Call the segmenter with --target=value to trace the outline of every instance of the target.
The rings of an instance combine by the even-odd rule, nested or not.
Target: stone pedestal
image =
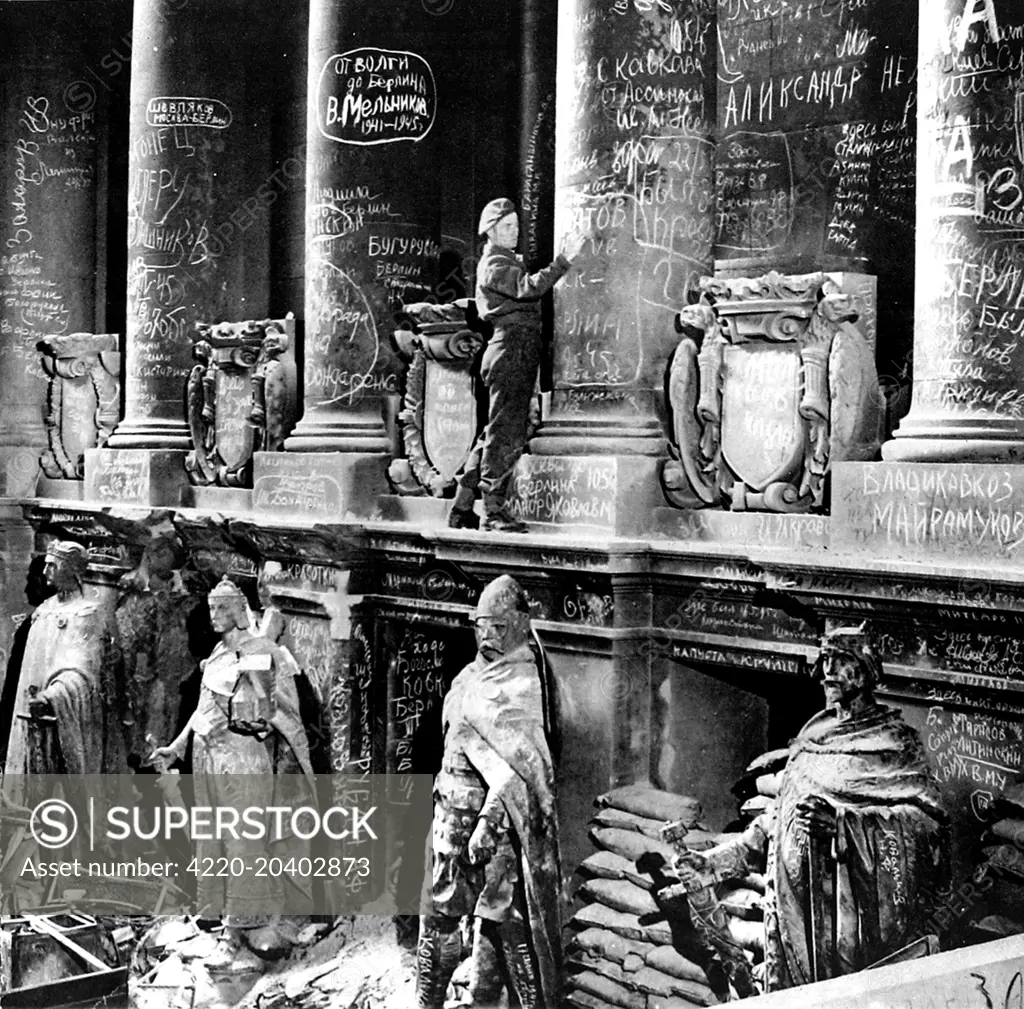
[[[908,462],[838,463],[833,473],[832,550],[861,552],[876,558],[963,567],[976,574],[980,567],[1020,569],[1024,544],[1024,469],[1005,465]]]
[[[426,300],[435,285],[440,227],[440,176],[434,150],[437,90],[429,47],[438,26],[425,5],[412,4],[400,9],[315,0],[311,8],[308,65],[304,414],[285,448],[300,452],[379,453],[390,448],[384,421],[385,400],[399,393],[399,369],[389,341],[394,317],[404,303]]]
[[[592,455],[580,456],[524,455],[517,464],[510,484],[508,503],[510,514],[540,531],[554,531],[565,528],[591,535],[638,535],[650,530],[655,508],[664,502],[657,481],[658,460],[641,456]]]
[[[266,316],[269,285],[268,192],[277,191],[271,180],[289,173],[287,163],[272,171],[266,92],[271,69],[248,35],[253,9],[237,0],[215,0],[200,7],[171,10],[158,0],[143,0],[134,7],[129,159],[128,274],[125,368],[125,415],[109,442],[111,448],[154,451],[152,473],[161,472],[160,485],[172,478],[169,449],[184,453],[190,442],[184,406],[185,387],[192,365],[192,333],[197,321]],[[184,485],[186,472],[180,464],[173,476]]]
[[[947,0],[939,5],[922,3],[918,72],[917,243],[912,407],[883,451],[885,460],[967,461],[1024,459],[1024,283],[1019,258],[1019,240],[1024,223],[1021,204],[1024,164],[1020,130],[1022,104],[1017,84],[1018,69],[1024,57],[1024,13],[1011,5],[971,4]]]
[[[383,454],[327,452],[294,454],[286,453],[255,453],[254,458],[252,506],[257,513],[316,521],[337,520],[346,517],[371,517],[377,512],[378,497],[386,488],[385,470],[389,458]]]
[[[85,454],[85,481],[84,500],[111,505],[149,505],[161,507],[173,507],[183,504],[187,485],[184,476],[185,451],[179,450],[122,449],[89,449]]]

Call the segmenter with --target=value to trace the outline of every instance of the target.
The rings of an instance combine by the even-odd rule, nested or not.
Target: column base
[[[253,478],[252,507],[257,514],[280,515],[309,520],[340,520],[348,516],[355,518],[374,518],[379,512],[378,498],[388,490],[385,473],[390,457],[383,453],[331,452],[303,452],[299,453],[279,452],[256,452],[253,457]]]
[[[665,455],[667,437],[657,420],[643,426],[597,420],[585,423],[553,420],[542,423],[537,435],[529,442],[530,452],[535,455],[556,456],[625,456],[660,457]]]
[[[508,505],[512,515],[539,531],[561,529],[590,534],[639,535],[650,530],[655,507],[664,503],[658,476],[659,459],[633,455],[540,455],[524,455],[516,465],[510,487]]]
[[[390,451],[393,447],[382,417],[370,416],[366,418],[320,419],[315,416],[303,419],[285,441],[285,452],[336,454],[373,454]]]
[[[49,477],[41,473],[36,484],[35,495],[37,497],[57,500],[80,501],[84,500],[84,480],[57,479]]]
[[[84,500],[104,504],[134,504],[159,507],[181,507],[189,485],[184,465],[186,452],[172,449],[104,448],[87,450],[85,454],[85,483]]]
[[[15,498],[35,496],[36,486],[40,473],[40,449],[35,447],[14,446],[0,448],[0,496]]]
[[[122,421],[107,442],[106,447],[113,449],[179,450],[188,451],[191,445],[189,432],[185,422],[162,420],[148,421]]]
[[[939,438],[901,437],[897,436],[882,445],[881,452],[883,460],[887,462],[947,462],[952,463],[1019,462],[1024,461],[1024,441],[1016,441],[979,438]]]

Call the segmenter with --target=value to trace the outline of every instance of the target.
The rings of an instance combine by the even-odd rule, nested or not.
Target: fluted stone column
[[[912,408],[882,452],[888,461],[976,461],[1024,458],[1024,265],[1019,250],[1024,228],[1024,100],[1017,84],[1024,61],[1024,9],[1010,0],[946,0],[939,6],[922,0],[920,17],[917,234]]]
[[[304,414],[286,448],[291,451],[372,456],[383,480],[383,454],[389,446],[384,421],[385,401],[400,392],[398,360],[389,342],[395,315],[404,304],[429,297],[436,281],[442,165],[434,158],[434,123],[437,113],[436,58],[428,51],[439,25],[425,4],[391,6],[340,4],[332,0],[313,0],[310,19],[308,80]]]
[[[711,274],[714,206],[712,132],[715,114],[715,19],[701,3],[617,7],[594,0],[573,0],[559,5],[555,223],[556,239],[576,228],[590,236],[569,277],[555,291],[553,382],[550,407],[530,448],[534,456],[576,457],[555,475],[565,480],[583,476],[581,458],[612,460],[587,473],[584,482],[605,488],[623,506],[625,492],[642,491],[633,503],[645,509],[657,503],[655,461],[665,446],[664,378],[667,362],[677,342],[672,320],[701,275]],[[532,477],[538,466],[553,474],[559,465],[526,457],[517,476],[513,509],[528,521],[572,523],[574,514],[593,513],[599,502],[568,503],[554,516],[526,500],[545,490]],[[597,524],[620,526],[625,510],[613,503]]]
[[[267,207],[278,179],[272,177],[267,109],[262,94],[269,67],[259,65],[267,46],[258,33],[260,4],[223,0],[177,6],[158,0],[139,0],[135,3],[132,50],[128,216],[128,274],[124,417],[108,445],[122,451],[132,473],[151,475],[135,482],[157,503],[175,503],[185,478],[181,463],[189,443],[184,402],[185,385],[193,363],[191,334],[197,321],[260,318],[267,314],[268,275]],[[117,468],[118,454],[103,450],[92,457],[92,481],[87,467],[87,494],[98,491]]]

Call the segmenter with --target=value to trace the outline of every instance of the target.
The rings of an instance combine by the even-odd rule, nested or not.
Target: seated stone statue
[[[767,856],[765,924],[765,982],[770,992],[861,970],[928,933],[925,925],[946,882],[949,855],[947,817],[925,761],[922,740],[897,711],[878,704],[873,694],[882,666],[862,628],[832,630],[823,640],[818,668],[829,707],[812,718],[793,741],[775,808],[759,817],[735,840],[703,852],[685,851],[676,860],[683,886],[692,891],[763,868]]]

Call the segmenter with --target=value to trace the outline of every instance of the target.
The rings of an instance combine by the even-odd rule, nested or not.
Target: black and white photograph
[[[758,998],[765,1009],[1024,1009],[1024,3],[1003,0],[0,0],[0,1006],[9,1009],[687,1009]]]

